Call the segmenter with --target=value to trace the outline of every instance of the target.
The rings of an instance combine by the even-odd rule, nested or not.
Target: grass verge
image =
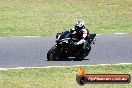
[[[1,0],[0,3],[0,36],[27,36],[25,35],[31,36],[35,36],[40,35],[38,36],[53,35],[57,33],[57,32],[61,32],[68,29],[73,27],[77,19],[80,18],[84,19],[87,26],[90,30],[90,32],[95,33],[105,33],[126,32],[132,32],[132,0]]]
[[[132,87],[132,83],[128,84],[87,84],[83,86],[81,86],[77,84],[75,78],[76,80],[76,73],[78,69],[78,67],[52,67],[50,68],[30,68],[15,70],[7,70],[5,71],[1,70],[0,73],[0,88],[130,88]],[[96,74],[128,74],[132,75],[132,65],[109,65],[107,66],[84,66],[86,73],[91,74],[91,73]]]

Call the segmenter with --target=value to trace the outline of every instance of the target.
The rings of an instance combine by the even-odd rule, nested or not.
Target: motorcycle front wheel
[[[57,48],[58,47],[54,46],[48,51],[47,56],[48,61],[54,61],[58,60],[59,56],[58,55]]]

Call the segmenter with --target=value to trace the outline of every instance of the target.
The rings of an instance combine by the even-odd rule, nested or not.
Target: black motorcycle
[[[72,32],[66,31],[65,32],[59,33],[56,34],[56,40],[57,38],[56,43],[56,45],[51,48],[48,52],[47,55],[47,59],[50,61],[54,61],[59,60],[60,57],[65,58],[73,57],[75,58],[74,60],[80,61],[82,60],[90,53],[91,49],[91,44],[94,44],[95,40],[95,38],[96,34],[90,34],[90,36],[88,36],[84,39],[86,40],[85,44],[86,42],[85,47],[84,49],[84,44],[78,45],[76,45],[76,43],[78,40],[76,37],[76,35],[71,33]]]

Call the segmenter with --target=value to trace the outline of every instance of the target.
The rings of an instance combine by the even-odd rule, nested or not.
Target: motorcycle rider
[[[78,45],[84,44],[83,47],[84,48],[86,48],[86,39],[85,41],[86,37],[90,36],[89,35],[89,31],[85,26],[84,20],[80,19],[76,22],[76,23],[74,28],[73,28],[69,30],[72,34],[74,31],[76,32],[75,35],[77,39],[78,40],[80,40],[75,44]]]

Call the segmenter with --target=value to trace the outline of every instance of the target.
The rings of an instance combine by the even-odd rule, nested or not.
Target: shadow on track
[[[75,58],[62,58],[62,57],[57,60],[54,61],[79,61],[88,60],[90,59],[85,58],[87,59],[80,60],[76,60]],[[48,61],[50,60],[45,60]]]

